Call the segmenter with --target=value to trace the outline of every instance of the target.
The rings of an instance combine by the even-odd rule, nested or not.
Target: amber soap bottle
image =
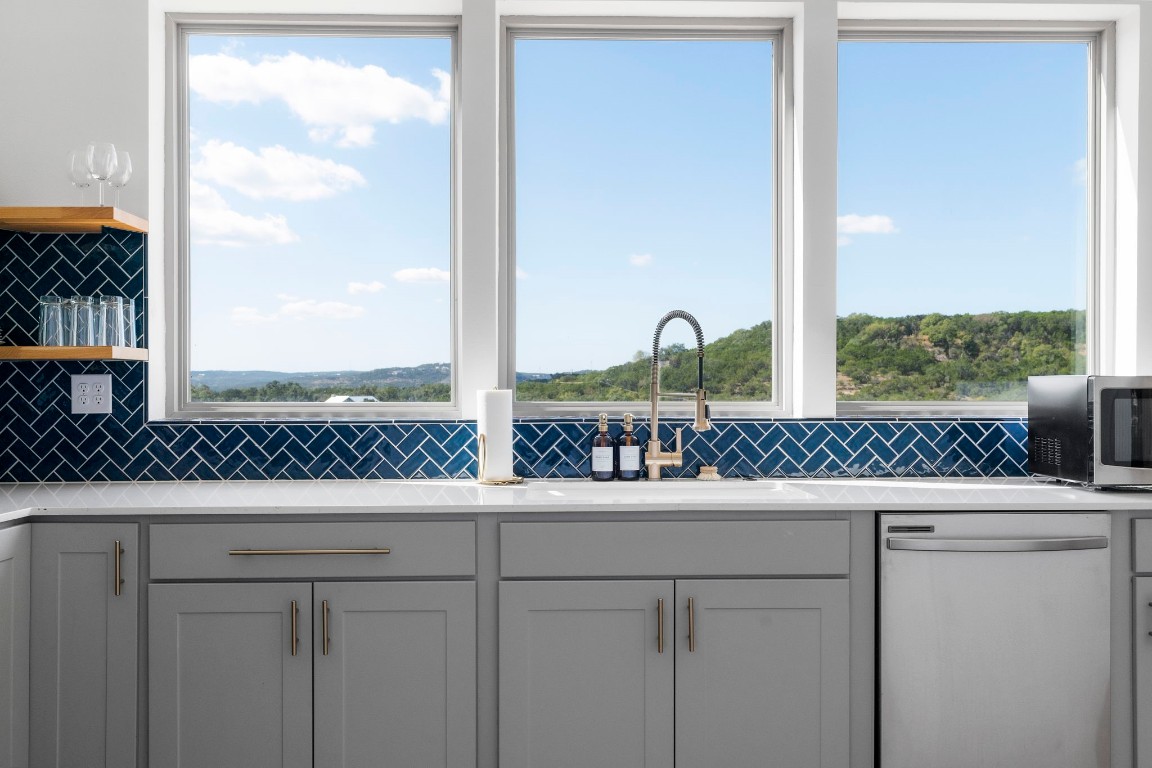
[[[617,440],[617,479],[624,481],[634,481],[640,479],[641,462],[641,448],[640,443],[633,432],[634,427],[632,414],[624,413],[623,432]]]
[[[598,432],[592,437],[591,452],[591,478],[596,481],[610,481],[615,478],[616,470],[616,442],[608,432],[607,414],[602,412],[599,416]]]

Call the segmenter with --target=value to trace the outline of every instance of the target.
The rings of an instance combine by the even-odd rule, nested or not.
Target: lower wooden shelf
[[[148,350],[144,348],[136,348],[105,346],[0,346],[0,360],[109,360],[148,361]]]

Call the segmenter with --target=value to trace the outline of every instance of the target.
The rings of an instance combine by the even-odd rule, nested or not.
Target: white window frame
[[[182,13],[167,15],[170,42],[168,65],[173,85],[169,108],[173,127],[170,166],[177,171],[169,176],[171,205],[169,212],[171,247],[165,249],[166,309],[169,330],[164,387],[164,413],[170,419],[307,419],[458,418],[460,411],[460,322],[458,297],[462,287],[460,277],[458,162],[459,152],[459,19],[454,17],[395,17],[327,15],[234,15]],[[190,177],[187,64],[189,37],[199,34],[268,36],[297,35],[344,37],[432,37],[451,40],[452,102],[450,132],[450,294],[452,298],[450,310],[451,397],[448,402],[416,403],[380,403],[200,402],[190,400],[190,310],[191,300],[188,184]],[[380,338],[386,338],[389,328],[377,329]]]
[[[1099,324],[1101,256],[1103,249],[1100,221],[1101,162],[1104,108],[1102,79],[1109,25],[1072,22],[997,22],[847,21],[840,24],[838,41],[895,42],[1060,42],[1085,43],[1088,47],[1088,121],[1086,155],[1086,251],[1084,255],[1086,373],[1099,372],[1100,343]],[[837,401],[837,416],[947,416],[1025,416],[1027,408],[1026,402],[1010,401]]]
[[[778,57],[783,68],[778,95],[784,99],[777,139],[784,142],[779,175],[779,269],[774,384],[777,405],[763,409],[735,403],[720,409],[717,416],[820,418],[856,415],[836,407],[836,234],[837,116],[836,50],[841,29],[871,28],[993,32],[1078,31],[1099,34],[1097,166],[1094,171],[1096,284],[1090,295],[1097,374],[1137,375],[1152,370],[1152,254],[1145,242],[1152,234],[1152,203],[1148,170],[1139,164],[1139,146],[1152,147],[1152,121],[1139,119],[1152,101],[1152,50],[1140,36],[1152,34],[1148,5],[1140,0],[1039,0],[1035,2],[895,0],[373,0],[279,0],[274,14],[263,0],[148,0],[148,192],[150,225],[147,277],[148,331],[151,345],[146,386],[149,420],[197,418],[175,407],[173,358],[178,351],[174,254],[183,236],[176,225],[179,200],[175,49],[177,20],[339,23],[354,27],[426,20],[431,25],[458,24],[453,112],[453,209],[454,403],[417,409],[402,403],[378,409],[316,409],[319,418],[476,418],[475,391],[510,384],[514,352],[507,158],[507,28],[534,19],[543,25],[559,20],[594,29],[638,23],[647,27],[703,20],[722,24],[738,18],[789,29]],[[915,403],[907,410],[893,410],[890,403],[858,414],[895,417],[1022,416],[1022,404]],[[591,415],[596,404],[533,407],[517,402],[516,416]],[[308,413],[279,408],[259,418],[310,417]],[[204,418],[242,418],[241,414],[209,413]],[[635,329],[642,340],[652,329]]]
[[[788,384],[782,372],[790,367],[791,313],[785,309],[790,290],[784,279],[790,259],[790,229],[786,226],[791,208],[792,131],[785,126],[792,110],[789,80],[791,23],[787,20],[759,18],[548,17],[524,16],[503,18],[502,132],[505,162],[502,169],[501,310],[503,385],[515,390],[516,313],[515,206],[515,69],[514,52],[516,39],[555,40],[764,40],[773,43],[773,125],[772,158],[773,188],[771,277],[773,399],[769,401],[710,401],[711,412],[714,417],[778,417],[787,412]],[[645,413],[650,401],[515,401],[516,415],[530,417],[580,416],[604,411],[617,418],[625,412]],[[662,401],[661,408],[677,418],[690,413],[692,406],[689,402]],[[634,329],[638,345],[644,346],[660,317],[651,318],[652,326]],[[704,359],[704,386],[708,388],[708,359]],[[692,313],[694,308],[668,306],[668,310],[680,308]]]

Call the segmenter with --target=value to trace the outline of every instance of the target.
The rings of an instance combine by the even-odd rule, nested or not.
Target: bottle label
[[[640,468],[640,445],[634,446],[621,446],[619,449],[619,467],[621,471],[638,471]]]
[[[592,472],[611,472],[614,470],[613,461],[613,449],[610,447],[592,447]]]

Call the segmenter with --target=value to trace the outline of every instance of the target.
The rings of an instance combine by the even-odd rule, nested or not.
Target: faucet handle
[[[675,431],[675,453],[682,454],[682,428],[678,427]]]
[[[697,388],[695,398],[696,402],[695,415],[695,422],[693,426],[694,431],[700,432],[711,429],[711,425],[709,419],[709,407],[706,401],[706,390]]]

